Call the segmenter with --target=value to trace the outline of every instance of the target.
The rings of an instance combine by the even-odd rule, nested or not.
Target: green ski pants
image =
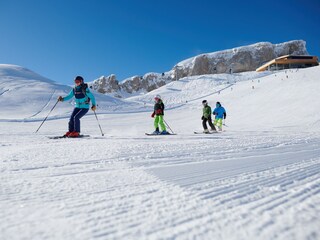
[[[218,126],[221,130],[222,128],[222,118],[216,118],[214,121],[214,125]]]
[[[161,128],[161,131],[166,131],[166,129],[163,119],[163,115],[156,115],[155,119],[154,120],[154,125],[155,129],[159,128],[159,124]]]

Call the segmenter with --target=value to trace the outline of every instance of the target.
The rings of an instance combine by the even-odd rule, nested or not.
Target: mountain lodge
[[[311,67],[319,65],[317,56],[301,56],[289,55],[285,55],[280,57],[279,57],[272,60],[266,63],[260,67],[255,70],[258,72],[260,72],[268,70],[271,71],[287,69],[298,68],[304,68]]]

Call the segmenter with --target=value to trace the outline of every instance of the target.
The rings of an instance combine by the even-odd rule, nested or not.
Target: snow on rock
[[[160,87],[168,83],[172,80],[171,76],[167,74],[152,73],[148,73],[143,76],[134,76],[124,80],[119,83],[114,74],[107,77],[106,76],[102,76],[90,83],[89,83],[96,92],[102,93],[106,93],[115,97],[122,98],[130,97],[135,95],[144,94]]]
[[[173,69],[175,70],[175,74],[178,74],[179,78],[187,76],[220,73],[236,73],[248,71],[253,71],[263,64],[277,57],[285,55],[308,55],[306,48],[306,42],[302,40],[296,40],[278,44],[274,44],[267,42],[262,42],[226,50],[216,52],[203,54],[187,59],[177,64]]]

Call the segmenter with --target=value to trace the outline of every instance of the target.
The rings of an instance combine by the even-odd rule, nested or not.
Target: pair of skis
[[[50,136],[47,138],[52,139],[58,139],[69,138],[67,139],[71,138],[69,139],[74,138],[74,139],[77,138],[83,138],[90,137],[90,135],[80,135],[76,137],[68,137],[64,135],[62,136]]]
[[[214,134],[221,133],[217,131],[207,132],[199,132],[195,131],[194,134]]]
[[[145,133],[145,135],[150,136],[163,136],[174,135],[178,135],[175,133],[168,133],[164,134],[158,133],[160,134],[152,133]]]

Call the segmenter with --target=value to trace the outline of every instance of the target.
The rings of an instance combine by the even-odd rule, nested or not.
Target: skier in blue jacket
[[[222,131],[222,119],[226,119],[226,111],[222,106],[220,102],[216,102],[216,107],[213,111],[213,115],[215,115],[214,125],[217,126],[218,126],[219,131]]]
[[[90,101],[92,102],[92,106],[91,108],[94,112],[96,109],[96,103],[95,98],[91,92],[90,91],[87,84],[84,83],[84,79],[80,76],[77,76],[74,81],[75,81],[75,86],[69,93],[66,97],[59,96],[58,99],[60,101],[65,101],[69,100],[73,97],[75,97],[75,101],[76,105],[69,120],[69,128],[68,132],[66,132],[64,136],[69,137],[78,137],[80,133],[80,118],[81,118],[89,111],[90,105]]]

